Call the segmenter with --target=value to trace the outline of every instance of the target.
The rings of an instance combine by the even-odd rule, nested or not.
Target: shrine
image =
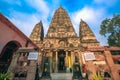
[[[79,35],[76,34],[74,27],[68,14],[66,10],[61,6],[54,12],[54,13],[53,17],[49,25],[49,27],[46,35],[44,37],[44,27],[42,21],[41,21],[37,24],[35,26],[32,32],[31,31],[30,39],[39,47],[41,51],[39,53],[42,55],[39,55],[39,61],[38,59],[39,66],[42,66],[43,62],[43,56],[45,56],[49,57],[50,65],[50,73],[64,73],[73,72],[73,66],[76,58],[81,68],[80,69],[83,79],[87,74],[88,78],[89,79],[93,79],[93,76],[98,73],[104,74],[106,72],[111,76],[107,77],[103,76],[105,75],[100,76],[104,79],[109,79],[115,78],[113,79],[118,80],[119,78],[119,73],[118,73],[120,70],[117,66],[113,61],[116,59],[118,59],[115,61],[119,61],[119,59],[115,57],[114,58],[112,54],[115,50],[115,54],[116,52],[120,53],[120,48],[118,47],[113,47],[101,46],[99,42],[96,38],[93,32],[87,23],[81,19],[79,26]],[[111,66],[116,65],[117,70],[114,73],[113,69],[115,66],[113,67]],[[116,73],[116,77],[115,75]]]

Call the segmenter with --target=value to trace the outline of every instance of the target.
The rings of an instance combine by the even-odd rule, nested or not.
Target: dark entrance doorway
[[[58,72],[65,72],[65,51],[63,50],[59,50],[58,55]]]
[[[2,53],[0,55],[0,73],[6,73],[11,62],[13,53],[20,47],[20,44],[18,42],[14,41],[9,41],[11,42],[8,42],[2,51]]]

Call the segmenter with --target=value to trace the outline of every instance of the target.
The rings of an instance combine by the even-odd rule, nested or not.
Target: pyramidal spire
[[[49,26],[48,32],[46,37],[61,37],[59,38],[66,37],[77,37],[77,34],[76,34],[72,24],[70,18],[65,9],[61,8],[63,7],[61,5],[55,12],[53,16],[52,20]]]
[[[80,30],[79,34],[81,42],[82,43],[93,43],[93,44],[89,44],[92,45],[94,45],[94,42],[95,44],[96,42],[95,46],[96,45],[99,45],[99,43],[96,38],[94,34],[86,22],[81,19],[80,24]]]
[[[38,42],[43,41],[44,33],[44,31],[42,21],[41,21],[37,24],[36,24],[30,36],[30,39],[35,43],[40,43]]]

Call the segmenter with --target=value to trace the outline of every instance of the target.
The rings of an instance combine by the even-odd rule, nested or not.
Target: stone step
[[[72,75],[74,74],[70,73],[53,73],[51,74],[52,80],[72,80]]]

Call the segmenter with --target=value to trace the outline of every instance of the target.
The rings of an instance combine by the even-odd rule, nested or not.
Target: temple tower
[[[83,44],[81,45],[85,47],[90,46],[99,46],[99,43],[96,38],[94,34],[90,28],[87,23],[82,20],[81,20],[79,29],[80,29],[79,35],[81,44]]]
[[[39,44],[43,41],[44,35],[44,31],[42,23],[42,21],[41,21],[37,24],[36,24],[30,36],[30,38],[33,42],[39,46],[38,44]]]
[[[64,9],[60,6],[55,12],[49,27],[48,32],[46,37],[62,38],[69,37],[77,37],[77,34],[76,34],[70,19],[66,11],[64,10],[66,9]]]
[[[62,72],[66,71],[67,68],[70,68],[68,69],[72,68],[72,65],[74,61],[74,51],[71,49],[74,49],[75,46],[77,48],[80,43],[79,39],[75,31],[69,16],[66,11],[65,9],[64,9],[60,6],[55,12],[52,19],[51,23],[50,23],[48,31],[46,37],[44,39],[44,43],[43,43],[45,51],[48,51],[46,52],[50,54],[48,55],[52,57],[51,62],[52,62],[51,64],[52,66],[50,67],[54,68],[52,70],[53,72],[57,72],[62,71]]]

